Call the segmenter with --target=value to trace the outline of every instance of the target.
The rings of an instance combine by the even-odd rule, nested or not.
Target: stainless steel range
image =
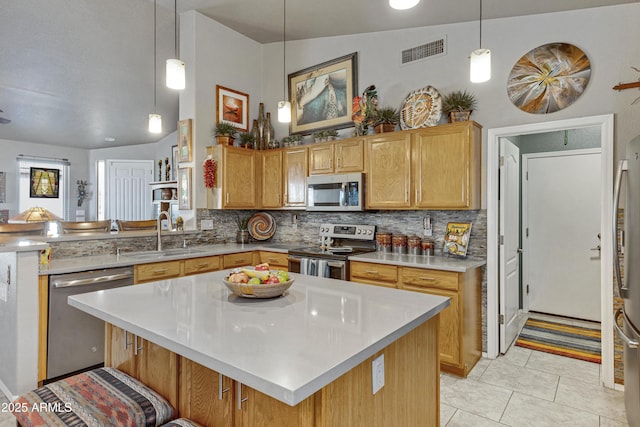
[[[320,225],[319,234],[320,240],[318,246],[297,248],[288,251],[288,268],[291,272],[345,280],[349,279],[349,257],[358,254],[375,251],[375,226],[347,224],[327,224]]]

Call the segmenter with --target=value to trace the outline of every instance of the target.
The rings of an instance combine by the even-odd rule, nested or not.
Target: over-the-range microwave
[[[307,202],[306,209],[310,211],[364,211],[364,174],[360,173],[351,173],[349,174],[315,175],[307,177]]]

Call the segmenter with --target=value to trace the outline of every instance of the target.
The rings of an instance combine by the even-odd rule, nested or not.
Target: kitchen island
[[[107,322],[106,364],[123,369],[166,396],[181,414],[206,425],[307,425],[436,426],[439,422],[438,313],[449,305],[448,298],[368,286],[351,282],[297,275],[295,283],[284,296],[265,300],[238,298],[221,283],[226,271],[202,274],[69,297],[70,304]],[[385,380],[381,389],[373,393],[373,376]]]

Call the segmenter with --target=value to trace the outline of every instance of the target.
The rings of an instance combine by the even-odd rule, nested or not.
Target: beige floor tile
[[[506,406],[511,395],[511,391],[498,387],[471,379],[460,380],[447,376],[443,376],[441,380],[441,403],[497,421],[499,420]]]
[[[595,385],[600,385],[600,371],[601,365],[594,363],[584,361],[556,355],[537,351],[532,351],[526,366],[528,368],[550,373],[574,379]]]
[[[600,427],[628,427],[628,423],[625,421],[614,420],[604,417],[600,416]]]
[[[9,413],[0,413],[0,427],[16,427],[16,420],[14,416]]]
[[[440,426],[442,427],[446,426],[457,410],[457,408],[441,403],[440,406]]]
[[[481,376],[492,361],[491,359],[483,358],[481,358],[477,363],[474,368],[470,371],[467,377],[473,379],[477,379]]]
[[[515,365],[521,366],[525,366],[531,354],[532,350],[527,349],[513,345],[509,349],[506,354],[499,356],[498,360],[506,361]]]
[[[460,410],[458,410],[455,414],[451,420],[446,426],[449,427],[498,427],[502,425],[502,424],[480,416]]]
[[[551,427],[562,426],[573,427],[577,426],[584,427],[598,427],[600,421],[598,415],[561,405],[542,399],[514,392],[500,421],[503,424],[515,427]]]
[[[561,377],[559,383],[557,392],[555,402],[561,404],[593,413],[615,420],[622,421],[626,421],[626,415],[624,405],[624,392],[613,390],[598,386],[587,384],[583,382],[569,378]]]
[[[559,378],[558,375],[528,369],[523,366],[515,365],[502,359],[495,359],[489,366],[480,378],[479,381],[500,387],[506,389],[520,392],[532,396],[538,397],[546,400],[553,401],[555,396]]]

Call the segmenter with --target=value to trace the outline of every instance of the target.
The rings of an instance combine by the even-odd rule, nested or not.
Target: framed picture
[[[448,222],[445,235],[445,245],[444,250],[446,254],[464,257],[466,256],[468,247],[472,223],[468,222]]]
[[[349,54],[288,75],[289,98],[292,105],[292,119],[290,127],[290,134],[309,134],[317,130],[338,129],[353,126],[352,118],[352,101],[357,91],[357,52]]]
[[[178,192],[179,209],[184,210],[191,210],[191,167],[187,167],[185,168],[178,168],[178,176],[177,180]]]
[[[172,157],[172,162],[171,166],[172,174],[172,180],[177,180],[178,159],[178,145],[174,145],[171,147]]]
[[[249,126],[249,96],[248,94],[218,85],[216,85],[216,98],[217,118],[216,123],[224,122],[234,125],[240,131],[248,132]]]
[[[30,198],[59,198],[59,178],[60,170],[56,169],[47,169],[30,167]]]
[[[192,119],[186,119],[178,121],[178,162],[188,162],[192,161]]]

